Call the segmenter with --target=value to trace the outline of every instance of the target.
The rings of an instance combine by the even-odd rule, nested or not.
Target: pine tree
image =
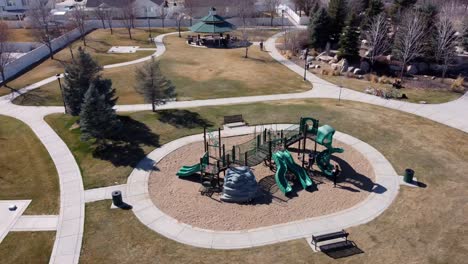
[[[311,18],[308,29],[309,33],[310,44],[315,48],[320,49],[324,47],[330,38],[329,26],[330,24],[330,19],[327,12],[323,7]]]
[[[461,38],[462,46],[464,47],[465,51],[468,51],[468,17],[466,17],[463,22],[463,30]]]
[[[115,103],[115,99],[109,96],[116,91],[109,86],[110,82],[107,80],[102,80],[98,79],[93,82],[85,93],[84,101],[81,107],[80,118],[79,125],[80,123],[81,136],[82,140],[87,140],[95,138],[98,144],[104,140],[110,138],[118,132],[121,126],[120,120],[118,118],[115,111],[112,107]]]
[[[96,78],[102,69],[93,58],[80,47],[78,50],[78,54],[72,64],[65,65],[65,72],[63,89],[65,104],[69,114],[76,116],[80,114],[81,106],[83,102],[84,96],[89,87],[91,82]]]
[[[347,5],[347,0],[330,0],[328,7],[328,12],[330,19],[330,32],[331,38],[336,42],[339,38],[340,33],[341,33],[346,21],[348,4]]]
[[[398,16],[399,16],[405,11],[414,5],[417,1],[418,0],[394,0],[393,6],[392,6],[391,10],[391,14],[392,14],[394,19],[397,20],[398,20]]]
[[[352,14],[347,21],[343,32],[340,37],[339,44],[340,48],[339,49],[339,54],[340,56],[349,60],[352,60],[359,57],[359,40],[360,34],[359,29],[356,25],[357,21],[356,15]]]
[[[146,102],[152,104],[152,108],[153,112],[156,111],[156,105],[164,104],[167,99],[173,98],[176,96],[175,92],[175,88],[171,81],[166,79],[164,75],[161,72],[159,62],[152,59],[152,60],[144,64],[141,68],[137,68],[136,75],[137,81],[137,85],[135,88],[138,93],[142,94]]]
[[[366,27],[367,27],[370,22],[371,21],[384,10],[384,6],[381,0],[370,0],[369,3],[368,7],[365,11],[365,18],[363,21],[363,26]]]

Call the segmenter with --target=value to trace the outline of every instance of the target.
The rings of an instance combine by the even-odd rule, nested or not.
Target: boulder
[[[246,166],[242,167],[237,167],[228,169],[224,181],[223,192],[221,198],[222,201],[228,202],[241,203],[251,201],[256,196],[257,192],[257,182],[255,177],[253,173],[249,167]]]
[[[401,66],[397,65],[389,65],[390,70],[395,71],[401,71]]]
[[[360,69],[365,73],[369,72],[370,70],[370,64],[366,61],[362,61],[360,65]]]
[[[354,72],[355,67],[349,66],[347,70],[347,72]]]
[[[416,65],[410,65],[408,66],[407,66],[406,70],[408,74],[413,75],[414,75],[418,74],[418,70]]]
[[[356,75],[361,75],[365,73],[359,68],[355,68],[357,69],[354,69],[353,73]]]

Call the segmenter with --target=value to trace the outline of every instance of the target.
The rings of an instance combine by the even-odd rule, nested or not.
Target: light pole
[[[186,17],[184,13],[180,13],[182,14],[179,14],[179,16],[177,20],[178,24],[177,22],[178,30],[179,38],[183,37],[181,35],[181,24],[182,20]]]
[[[152,39],[151,25],[150,20],[148,14],[148,7],[145,7],[145,13],[147,18],[147,22],[149,34],[149,38],[151,42]]]
[[[61,92],[62,99],[65,113],[66,114],[68,113],[67,108],[65,103],[65,99],[63,90],[60,77],[61,77],[60,74],[56,74],[56,77],[58,81],[60,90]]]
[[[282,15],[282,21],[281,19],[282,25],[282,31],[284,31],[284,14],[285,12],[284,7],[281,11]]]
[[[307,66],[308,66],[307,60],[309,51],[309,48],[306,48],[305,53],[305,57],[304,55],[305,60],[304,69],[304,81],[306,81]]]

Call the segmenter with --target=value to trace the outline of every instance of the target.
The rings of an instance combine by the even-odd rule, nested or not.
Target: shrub
[[[322,69],[321,74],[324,75],[329,75],[329,70],[323,69]]]
[[[370,74],[369,77],[371,83],[375,83],[374,84],[379,82],[379,77],[373,74]]]
[[[464,76],[463,78],[460,74],[453,82],[451,86],[451,90],[454,92],[460,93],[464,93],[465,92],[464,81]]]
[[[384,75],[381,77],[380,77],[378,81],[383,84],[390,84],[392,83],[391,78],[388,77]]]
[[[339,70],[333,70],[335,71],[331,72],[331,76],[340,76],[341,74]]]
[[[347,78],[355,78],[356,77],[354,73],[350,72],[347,72],[346,75]]]

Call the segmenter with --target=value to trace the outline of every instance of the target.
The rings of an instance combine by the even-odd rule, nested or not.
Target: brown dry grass
[[[12,42],[37,42],[32,34],[32,33],[31,29],[17,28],[19,29],[9,29],[9,41]]]
[[[303,240],[246,250],[223,251],[217,250],[203,250],[179,244],[151,232],[138,221],[131,211],[109,210],[109,201],[87,204],[86,224],[82,257],[82,263],[134,263],[136,259],[141,263],[150,263],[156,260],[160,263],[238,263],[391,263],[464,263],[468,255],[468,245],[463,234],[468,233],[468,221],[465,213],[468,209],[467,176],[468,134],[413,115],[365,104],[343,101],[338,106],[335,100],[299,100],[189,109],[215,125],[222,123],[223,115],[242,114],[249,124],[297,122],[301,116],[313,116],[343,132],[355,136],[376,148],[387,157],[398,173],[402,174],[405,168],[413,168],[419,181],[428,187],[416,189],[403,187],[394,203],[378,218],[367,224],[349,229],[351,238],[366,253],[339,260],[332,260],[322,254],[314,254]],[[130,114],[132,118],[149,125],[157,124],[158,114],[143,112]],[[156,125],[153,133],[168,136],[158,130],[160,125]],[[93,176],[93,172],[89,171],[84,177]],[[59,131],[63,138],[66,131]],[[181,127],[175,131],[187,131]],[[113,171],[118,172],[117,166]]]
[[[32,263],[39,264],[44,264],[49,263],[50,256],[52,252],[53,245],[55,237],[55,232],[10,232],[0,244],[0,257],[1,263],[10,264],[28,264]]]
[[[24,213],[29,214],[57,214],[59,210],[59,185],[57,173],[51,158],[45,148],[34,134],[31,129],[20,121],[6,116],[0,116],[0,200],[13,199],[32,199],[31,203]]]
[[[72,45],[75,54],[77,51],[78,47],[82,47],[101,65],[105,65],[134,60],[143,57],[151,55],[155,51],[140,51],[130,54],[107,54],[107,51],[113,46],[138,46],[148,48],[154,48],[155,46],[147,40],[148,36],[148,31],[144,29],[132,29],[134,40],[130,40],[124,28],[114,29],[114,33],[112,36],[109,30],[98,29],[88,34],[86,38],[88,46],[84,47],[81,40],[75,41]],[[11,81],[7,85],[13,88],[19,89],[54,75],[58,73],[62,73],[64,69],[62,63],[67,63],[71,61],[71,56],[68,47],[54,54],[54,59],[48,59],[37,65],[26,73]],[[0,95],[9,93],[11,91],[0,85]],[[153,37],[162,33],[162,29],[152,29]],[[174,29],[166,29],[166,33]]]

